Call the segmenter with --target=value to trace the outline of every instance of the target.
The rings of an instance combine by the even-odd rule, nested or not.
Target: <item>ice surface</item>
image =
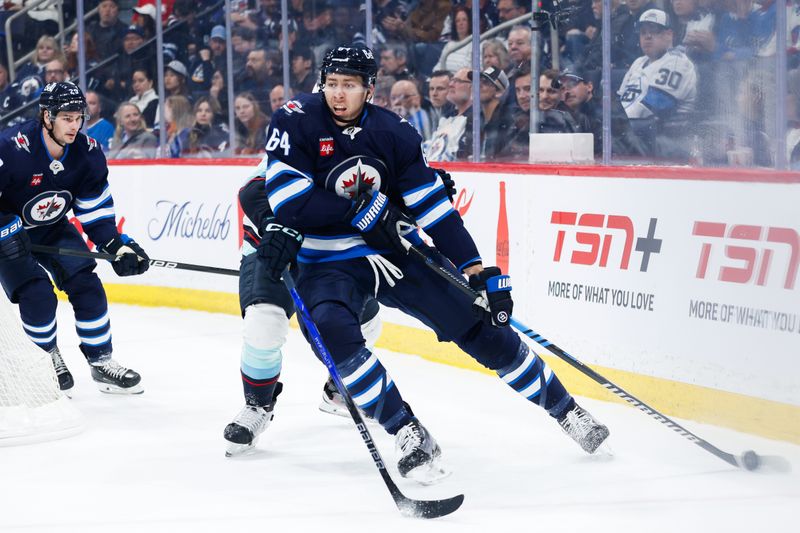
[[[797,531],[797,509],[800,504],[800,447],[687,421],[685,426],[721,449],[738,455],[747,449],[786,456],[795,466],[791,475],[738,471],[633,408],[581,399],[581,403],[610,428],[614,458],[586,456],[544,412],[522,400],[496,378],[381,350],[382,360],[410,404],[441,445],[445,462],[455,473],[439,485],[426,488],[392,474],[408,497],[428,500],[465,493],[465,504],[453,515],[433,522],[403,518],[395,507],[356,430],[349,420],[317,411],[325,373],[296,329],[290,332],[282,376],[285,387],[276,408],[276,416],[252,456],[226,460],[222,430],[242,405],[238,365],[241,321],[237,317],[197,312],[112,305],[111,314],[116,359],[142,373],[145,394],[133,397],[103,395],[96,389],[78,347],[68,304],[59,308],[59,345],[76,381],[72,402],[86,416],[87,430],[74,438],[0,450],[0,532],[78,532],[369,531],[501,532],[522,530],[542,532],[744,532],[769,528],[770,533]],[[387,463],[394,464],[393,440],[377,426],[369,426]]]

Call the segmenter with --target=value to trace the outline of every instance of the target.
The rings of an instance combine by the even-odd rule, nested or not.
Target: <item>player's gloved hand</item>
[[[377,250],[388,250],[405,256],[408,252],[399,237],[414,229],[414,222],[389,201],[388,197],[379,191],[372,193],[363,192],[357,199],[355,203],[346,215],[345,220],[360,231],[364,240],[368,246]]]
[[[31,242],[29,236],[24,228],[21,219],[15,215],[9,219],[6,219],[4,223],[0,221],[0,261],[10,261],[21,258],[29,254]]]
[[[116,255],[118,257],[110,263],[116,274],[120,276],[140,275],[149,269],[149,257],[144,251],[139,244],[125,234],[121,234],[104,245],[97,247],[100,251]]]
[[[443,169],[435,168],[431,167],[440,177],[444,185],[446,193],[451,203],[453,203],[457,192],[456,186],[455,182],[450,174]]]
[[[257,249],[258,258],[266,268],[269,277],[274,281],[279,282],[286,267],[295,262],[304,238],[302,234],[295,230],[279,223],[275,217],[271,216],[265,218],[262,224],[261,239]]]
[[[513,302],[511,296],[511,288],[510,277],[502,274],[501,270],[497,267],[487,267],[478,274],[471,275],[469,279],[470,286],[480,294],[473,304],[473,309],[486,324],[493,325],[497,327],[507,327],[513,310]]]

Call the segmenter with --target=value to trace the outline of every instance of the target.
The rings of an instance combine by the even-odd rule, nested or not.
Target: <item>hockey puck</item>
[[[754,451],[750,450],[745,452],[742,456],[742,461],[743,465],[746,470],[752,471],[758,468],[760,464],[760,458]]]

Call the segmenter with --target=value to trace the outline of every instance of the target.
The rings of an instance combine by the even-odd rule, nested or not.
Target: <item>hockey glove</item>
[[[347,214],[345,220],[360,231],[363,238],[367,245],[378,251],[389,251],[404,255],[408,253],[400,238],[414,228],[414,222],[389,201],[388,197],[377,191],[371,194],[366,192],[360,195],[353,206]]]
[[[295,262],[304,238],[298,231],[280,224],[274,216],[266,217],[262,225],[261,239],[257,249],[258,258],[266,269],[271,280],[279,282],[286,267]]]
[[[502,274],[498,267],[488,267],[479,273],[469,277],[469,285],[480,294],[473,304],[473,309],[484,323],[498,327],[507,327],[513,310],[513,302],[511,296],[511,290],[510,277]]]
[[[141,274],[148,270],[149,266],[149,257],[144,251],[139,244],[125,234],[121,234],[110,241],[106,244],[98,247],[99,251],[116,255],[118,257],[110,264],[118,276],[128,276]]]
[[[450,174],[443,169],[433,168],[432,168],[438,175],[441,179],[444,185],[446,193],[451,203],[453,203],[457,192],[456,186],[455,182]]]
[[[14,216],[11,220],[0,226],[0,261],[12,261],[24,257],[30,253],[30,238],[23,226],[21,220],[18,216]]]

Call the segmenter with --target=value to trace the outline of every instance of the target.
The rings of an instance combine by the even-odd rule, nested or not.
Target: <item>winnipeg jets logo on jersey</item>
[[[379,160],[366,156],[354,156],[344,161],[331,170],[326,181],[328,188],[333,190],[340,196],[350,199],[354,199],[364,192],[380,191],[383,183],[382,174],[379,168],[383,169],[385,175],[385,165]]]
[[[295,113],[303,114],[305,113],[302,108],[302,106],[299,101],[295,100],[291,100],[282,106],[282,108],[286,113],[286,114],[290,115],[294,112]]]
[[[22,215],[25,222],[26,226],[38,226],[51,224],[61,219],[64,214],[68,211],[72,201],[72,195],[69,191],[63,190],[61,191],[50,191],[44,192],[36,196],[27,202],[22,211]]]
[[[13,139],[17,148],[24,150],[30,154],[30,143],[28,137],[24,134],[19,131]]]

